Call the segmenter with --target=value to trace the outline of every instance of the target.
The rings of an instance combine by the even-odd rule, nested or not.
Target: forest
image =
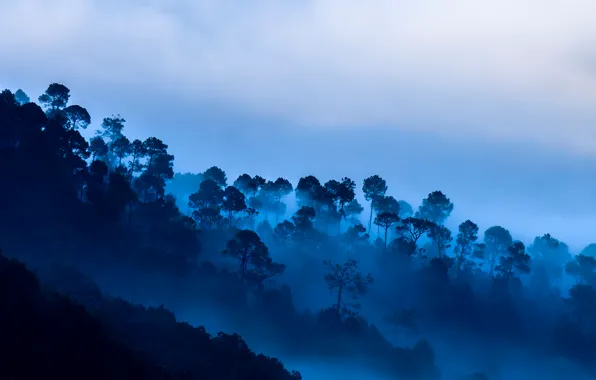
[[[306,175],[293,182],[285,177],[265,178],[251,172],[230,179],[223,168],[207,165],[198,173],[177,173],[167,143],[154,136],[132,139],[125,135],[126,120],[120,115],[111,115],[94,124],[85,107],[70,103],[70,88],[55,82],[33,102],[22,89],[0,93],[0,305],[0,350],[0,378],[125,379],[310,379],[307,367],[294,369],[294,363],[330,363],[346,371],[357,367],[366,370],[370,379],[473,380],[559,377],[558,369],[575,379],[596,377],[596,244],[589,244],[580,252],[571,252],[566,244],[547,232],[526,245],[504,226],[493,226],[483,231],[471,220],[465,220],[453,231],[445,225],[456,205],[440,190],[431,191],[417,206],[393,196],[384,179],[373,173],[359,183],[346,176],[328,180]]]

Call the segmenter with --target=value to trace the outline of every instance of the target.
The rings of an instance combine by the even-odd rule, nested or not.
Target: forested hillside
[[[253,172],[229,179],[223,169],[213,166],[199,173],[174,174],[174,158],[165,142],[153,136],[130,140],[125,133],[126,120],[120,114],[94,121],[83,106],[70,104],[70,89],[55,82],[33,103],[22,90],[0,94],[0,245],[5,255],[27,263],[36,276],[15,260],[1,258],[0,301],[15,313],[3,313],[3,348],[17,347],[0,367],[1,375],[17,379],[44,372],[67,378],[132,378],[239,379],[288,379],[301,377],[284,369],[278,361],[252,353],[238,335],[209,336],[203,328],[177,322],[174,314],[164,308],[137,306],[112,296],[129,297],[131,302],[158,301],[177,312],[192,305],[219,318],[250,341],[264,342],[286,357],[351,361],[392,377],[433,380],[442,377],[431,341],[447,341],[449,345],[475,344],[489,351],[517,347],[545,358],[563,357],[589,371],[595,370],[596,356],[596,244],[576,254],[549,233],[538,237],[528,247],[504,226],[493,226],[482,232],[472,220],[464,220],[455,232],[444,226],[455,206],[443,191],[431,191],[418,208],[391,195],[384,179],[373,173],[359,184],[347,177],[325,180],[307,175],[294,183],[283,176],[265,179]],[[480,361],[465,370],[477,378],[498,378],[500,371]],[[321,309],[297,307],[296,296],[303,303],[329,302]],[[96,135],[87,141],[79,131],[97,125]],[[367,204],[359,204],[356,193],[361,192]],[[27,369],[23,362],[39,364]]]

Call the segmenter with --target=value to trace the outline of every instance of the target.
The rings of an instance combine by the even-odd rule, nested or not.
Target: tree
[[[302,206],[294,215],[291,219],[295,226],[295,232],[293,236],[294,240],[301,241],[306,241],[312,239],[315,231],[313,222],[317,215],[315,209],[312,207],[306,206]]]
[[[203,177],[206,179],[210,179],[214,181],[217,185],[223,188],[227,187],[227,178],[226,174],[223,170],[218,167],[214,166],[213,166],[209,168],[203,173]]]
[[[124,128],[124,123],[127,121],[119,115],[115,115],[103,119],[101,126],[101,130],[97,130],[96,134],[107,140],[109,144],[113,143],[115,141],[119,138],[123,136],[122,132]]]
[[[384,249],[387,250],[387,242],[388,232],[389,228],[399,221],[399,218],[396,212],[384,212],[377,215],[375,219],[374,223],[384,229]]]
[[[399,202],[392,196],[382,196],[374,200],[373,205],[374,209],[377,214],[385,212],[393,212],[399,214],[400,210]]]
[[[371,204],[374,210],[377,215],[382,213],[389,212],[396,213],[399,217],[399,204],[397,200],[392,196],[381,196],[373,200]],[[379,229],[376,235],[380,235]]]
[[[567,263],[565,270],[568,274],[576,278],[578,284],[596,286],[596,259],[593,257],[580,254],[575,256],[573,260]]]
[[[355,189],[356,185],[354,181],[344,176],[341,181],[331,180],[324,185],[331,202],[334,206],[334,212],[329,214],[336,214],[338,221],[338,234],[340,231],[341,220],[346,217],[345,206],[355,199]]]
[[[166,181],[171,179],[174,176],[173,165],[174,156],[167,153],[168,144],[163,143],[160,139],[153,137],[148,137],[143,143],[143,148],[147,161],[145,166],[145,170],[141,175],[137,181],[139,188],[143,194],[143,199],[148,199],[149,194],[155,195],[155,199],[162,199],[165,194]]]
[[[131,153],[132,148],[129,140],[124,135],[114,141],[110,146],[111,150],[118,159],[118,166],[122,166],[122,160]]]
[[[286,265],[274,262],[270,256],[264,255],[256,255],[251,259],[252,269],[246,273],[247,279],[256,285],[260,294],[262,293],[264,281],[276,276],[278,276],[284,273],[286,268]]]
[[[219,208],[224,198],[224,192],[221,188],[216,182],[211,179],[207,179],[202,182],[198,191],[194,193],[189,196],[189,208],[197,210],[204,208]]]
[[[263,187],[267,182],[264,178],[258,175],[255,175],[253,178],[253,196],[255,196],[258,191],[263,188]]]
[[[564,269],[565,264],[571,260],[571,256],[569,252],[569,247],[564,243],[555,238],[549,234],[546,234],[540,237],[536,237],[533,242],[528,248],[528,252],[532,258],[534,267],[541,267],[545,269],[548,277],[556,283],[561,281],[563,277]]]
[[[60,110],[65,108],[70,98],[70,90],[65,86],[61,84],[55,83],[51,83],[48,87],[44,93],[38,99],[41,104],[47,109],[51,111]]]
[[[131,179],[136,173],[140,172],[143,168],[141,161],[147,154],[146,147],[141,140],[137,139],[131,143],[130,147],[130,151],[131,159],[129,163],[129,175]]]
[[[364,209],[360,204],[357,199],[353,199],[351,202],[346,205],[344,211],[346,218],[348,218],[352,220],[352,224],[359,224],[358,217],[364,210]]]
[[[404,219],[407,218],[412,217],[414,213],[413,210],[412,206],[407,202],[403,200],[399,200],[398,202],[399,210],[399,215],[400,219]]]
[[[269,191],[272,191],[274,194],[274,196],[280,203],[282,198],[288,195],[293,192],[293,186],[287,179],[279,177],[271,185]]]
[[[210,230],[221,223],[222,219],[220,207],[216,207],[212,208],[210,207],[206,207],[193,211],[192,216],[199,224],[203,228]]]
[[[459,277],[463,265],[468,262],[469,258],[473,252],[474,244],[478,238],[478,227],[474,222],[467,220],[459,225],[458,229],[459,231],[456,240],[457,244],[454,251],[456,256],[456,262],[457,276]]]
[[[79,129],[77,128],[86,129],[91,122],[91,117],[86,109],[78,105],[72,105],[64,109],[64,113],[68,121],[71,129]]]
[[[314,207],[302,206],[295,214],[292,218],[292,220],[295,225],[297,230],[308,230],[313,228],[313,221],[316,217],[316,213]]]
[[[571,309],[570,315],[577,324],[580,330],[589,334],[593,334],[595,329],[594,322],[596,315],[596,290],[593,286],[581,284],[577,284],[572,287],[569,292],[569,298],[565,300]]]
[[[343,177],[340,182],[338,187],[335,190],[335,195],[337,199],[338,207],[339,211],[344,215],[346,214],[344,210],[346,206],[355,199],[355,193],[356,183],[348,177]]]
[[[258,183],[250,175],[246,174],[242,174],[234,181],[233,185],[239,190],[246,196],[248,197],[249,194],[256,195],[256,193],[259,189]]]
[[[258,234],[251,230],[241,230],[236,233],[235,237],[227,242],[226,248],[223,252],[224,255],[231,257],[237,260],[239,264],[239,273],[241,284],[244,284],[245,278],[250,265],[256,263],[264,262],[268,257],[268,250],[265,244],[261,240]]]
[[[344,301],[345,293],[351,295],[354,300],[367,292],[369,286],[374,280],[370,273],[364,276],[358,270],[358,261],[353,259],[349,259],[342,264],[334,264],[328,260],[322,262],[327,268],[328,273],[323,277],[328,287],[331,292],[337,289],[337,300],[335,308],[338,318],[341,318],[342,310],[349,310],[348,306]],[[358,307],[360,305],[354,304],[349,306]]]
[[[30,98],[29,97],[22,89],[18,89],[14,94],[14,99],[21,105],[23,105],[30,102]]]
[[[95,161],[97,159],[101,159],[105,157],[107,155],[108,151],[108,147],[104,140],[100,137],[96,136],[90,139],[90,145],[89,150],[92,156],[92,161]]]
[[[370,213],[368,229],[370,231],[372,223],[373,211],[375,209],[374,204],[375,200],[379,199],[385,196],[388,188],[385,180],[376,174],[365,179],[363,182],[362,190],[364,194],[366,200],[370,202]]]
[[[97,210],[103,213],[106,207],[105,188],[105,179],[109,171],[107,166],[104,161],[94,160],[89,166],[88,170],[89,174],[86,189],[86,200],[95,208],[93,209]]]
[[[446,253],[445,251],[451,247],[451,243],[453,239],[451,231],[445,226],[432,223],[428,229],[427,236],[433,241],[436,246],[437,250],[437,254],[439,258],[443,258]]]
[[[247,208],[245,201],[245,195],[233,186],[228,186],[224,192],[222,204],[222,210],[227,213],[228,218],[230,227],[232,225],[232,221],[235,215],[243,211]]]
[[[280,201],[276,193],[274,182],[268,181],[253,199],[259,204],[260,209],[264,211],[266,218],[269,212],[273,212],[279,219],[279,215],[284,213],[286,208],[285,204]]]
[[[315,194],[321,190],[322,188],[321,184],[317,178],[313,176],[301,177],[298,183],[295,190],[297,199],[300,206],[314,206]]]
[[[193,216],[199,223],[203,227],[209,229],[221,221],[221,217],[220,213],[221,207],[224,197],[224,190],[211,179],[207,179],[202,182],[198,191],[189,196],[189,208],[193,210]]]
[[[281,215],[285,213],[286,208],[285,204],[282,204],[282,199],[286,196],[293,192],[293,187],[291,183],[286,179],[280,177],[273,182],[269,181],[263,186],[262,191],[266,194],[262,194],[270,201],[264,203],[270,205],[271,210],[275,212],[277,219]]]
[[[146,165],[148,170],[151,170],[151,168],[154,164],[156,158],[162,155],[167,154],[168,145],[161,140],[155,137],[150,137],[143,141],[144,152],[147,159],[147,163]]]
[[[344,240],[347,244],[348,248],[348,251],[353,251],[355,247],[363,248],[369,244],[369,236],[365,227],[360,223],[358,223],[349,227],[344,235]]]
[[[245,216],[248,220],[249,223],[248,224],[252,230],[253,228],[254,230],[254,223],[255,219],[259,214],[259,213],[256,209],[251,207],[247,207],[244,211]],[[249,201],[253,199],[251,197],[251,199]]]
[[[513,242],[512,236],[508,230],[500,226],[494,226],[487,229],[484,233],[485,257],[488,263],[490,276],[493,276],[496,263],[497,263],[498,258],[505,254]]]
[[[285,245],[286,241],[290,238],[291,238],[294,233],[296,229],[296,226],[291,222],[287,220],[285,220],[277,225],[274,230],[274,235]]]
[[[520,241],[514,241],[507,251],[507,253],[499,258],[499,264],[495,269],[499,276],[504,279],[507,283],[514,277],[516,273],[524,274],[525,273],[529,273],[530,269],[529,262],[530,264],[530,257],[526,252],[525,245]]]
[[[396,228],[398,236],[416,244],[421,237],[429,231],[433,224],[427,220],[418,218],[411,217],[403,220],[401,222]]]
[[[453,203],[440,191],[434,191],[428,195],[428,197],[424,199],[416,214],[416,217],[429,220],[437,224],[443,224],[452,212],[454,207]]]
[[[106,194],[107,201],[110,206],[110,210],[114,217],[119,217],[126,207],[128,207],[128,224],[129,230],[132,226],[133,205],[138,199],[137,195],[131,187],[130,183],[124,174],[115,172],[109,174],[109,182]]]

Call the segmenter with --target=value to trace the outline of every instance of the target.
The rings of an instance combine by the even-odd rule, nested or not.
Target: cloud
[[[149,93],[162,93],[172,99],[212,102],[301,125],[319,128],[380,126],[503,139],[534,140],[578,150],[588,150],[596,137],[596,74],[595,68],[596,25],[593,21],[596,5],[593,0],[423,0],[411,1],[317,0],[289,1],[257,0],[249,2],[226,0],[133,0],[5,0],[0,3],[0,14],[9,16],[0,26],[0,69],[13,77],[39,78],[46,82],[57,80],[89,86],[137,89],[140,98]]]

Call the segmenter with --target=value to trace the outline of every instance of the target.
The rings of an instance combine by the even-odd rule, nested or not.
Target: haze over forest
[[[332,0],[279,4],[259,0],[248,7],[229,1],[176,1],[126,2],[10,0],[0,4],[0,13],[13,15],[0,26],[1,34],[13,36],[0,40],[2,87],[42,93],[46,84],[57,81],[77,89],[72,101],[88,105],[91,115],[123,114],[130,136],[161,135],[176,158],[176,172],[196,172],[214,164],[226,168],[232,176],[250,171],[296,179],[310,173],[326,177],[348,175],[361,181],[373,170],[386,178],[400,196],[414,203],[437,186],[445,189],[458,204],[453,218],[460,222],[471,216],[483,226],[501,223],[512,227],[528,241],[548,229],[579,250],[589,239],[596,209],[592,140],[596,139],[594,55],[588,41],[596,35],[590,16],[594,6],[589,0],[538,2],[533,0],[489,2],[463,1],[449,8],[441,0],[428,0],[414,4],[379,1],[370,6],[358,1],[339,2]],[[34,26],[22,28],[20,19]],[[283,162],[274,158],[286,152]]]
[[[456,8],[440,0],[410,2],[338,0],[275,3],[259,0],[247,5],[228,0],[173,1],[11,0],[0,2],[0,14],[11,15],[0,29],[0,51],[0,133],[1,175],[0,268],[1,302],[18,310],[3,322],[16,350],[0,376],[38,376],[18,363],[38,361],[38,370],[66,378],[89,375],[89,369],[69,364],[75,356],[106,378],[227,378],[314,379],[387,378],[446,379],[589,378],[594,375],[596,278],[596,159],[592,148],[596,137],[596,93],[594,3],[589,1],[461,1]],[[54,352],[46,358],[32,346]]]

